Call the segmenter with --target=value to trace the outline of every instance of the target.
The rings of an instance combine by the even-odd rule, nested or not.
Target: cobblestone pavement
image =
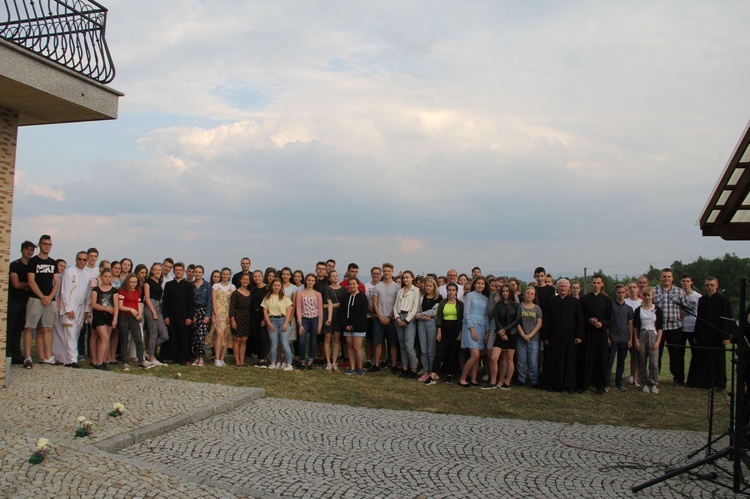
[[[77,370],[54,366],[35,365],[31,371],[13,365],[9,389],[0,389],[0,497],[142,497],[163,497],[174,494],[184,497],[235,497],[248,495],[231,491],[228,487],[219,488],[173,474],[162,473],[142,464],[124,459],[98,448],[117,448],[163,432],[167,429],[229,408],[264,395],[262,390],[117,374],[92,370]],[[34,465],[27,462],[39,437],[49,438],[53,449],[42,464]],[[79,414],[94,422],[93,436],[82,439],[74,438]],[[121,417],[111,418],[107,416],[114,402],[124,403],[126,410]]]
[[[683,456],[702,445],[704,436],[699,433],[507,420],[357,408],[262,397],[264,391],[174,380],[44,366],[28,371],[13,366],[11,387],[0,391],[0,497],[168,497],[436,497],[631,497],[630,487],[663,473],[667,464],[681,464]],[[637,494],[641,497],[730,497],[730,491],[690,477],[678,477]],[[38,437],[50,438],[53,448],[44,463],[35,466],[26,462]],[[73,438],[78,414],[95,421],[94,436],[82,439]],[[126,413],[120,418],[106,417],[114,402],[125,403]]]
[[[662,474],[666,464],[702,445],[703,437],[698,433],[479,418],[384,410],[377,410],[266,398],[120,451],[120,455],[181,471],[190,476],[207,477],[250,493],[264,492],[283,497],[597,497],[628,497],[632,486]],[[731,494],[720,487],[680,477],[641,492],[640,497],[713,497]]]

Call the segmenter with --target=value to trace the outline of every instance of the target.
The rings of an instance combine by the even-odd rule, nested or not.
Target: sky
[[[539,264],[555,275],[578,275],[600,269],[611,275],[637,275],[649,268],[728,254],[750,257],[749,244],[702,237],[697,220],[749,119],[750,2],[479,1],[362,1],[102,0],[109,10],[106,37],[118,72],[111,86],[123,92],[116,121],[28,127],[19,131],[11,255],[24,240],[51,233],[55,245],[51,255],[72,261],[77,250],[96,246],[104,259],[128,258],[147,265],[168,256],[211,269],[226,266],[238,271],[240,258],[250,255],[254,268],[287,266],[311,272],[317,260],[335,258],[340,269],[354,261],[365,271],[388,260],[399,270],[444,273],[449,267],[468,272],[476,264],[487,272],[529,273]]]

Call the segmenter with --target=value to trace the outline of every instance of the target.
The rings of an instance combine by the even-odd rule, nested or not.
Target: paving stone
[[[704,443],[706,436],[701,433],[482,418],[349,407],[317,403],[264,398],[264,391],[175,380],[44,366],[28,371],[13,366],[13,386],[0,392],[0,495],[11,497],[68,496],[93,497],[380,497],[387,498],[552,497],[601,498],[631,496],[630,487],[662,474],[667,467],[685,464],[684,456]],[[732,497],[730,490],[684,475],[642,491],[640,497]],[[49,437],[54,448],[42,465],[31,465],[27,461],[37,437]],[[73,439],[78,414],[95,421],[93,437]],[[115,401],[126,404],[126,413],[118,418],[106,417]]]

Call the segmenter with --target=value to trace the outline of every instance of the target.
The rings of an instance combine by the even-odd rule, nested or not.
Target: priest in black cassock
[[[716,277],[708,276],[705,281],[706,294],[701,297],[698,302],[697,320],[695,330],[695,344],[699,347],[715,347],[711,350],[693,349],[687,383],[690,386],[701,388],[714,388],[719,391],[725,391],[727,382],[725,346],[729,343],[731,338],[726,321],[722,317],[731,318],[732,311],[729,299],[718,292],[719,283]]]
[[[194,287],[192,283],[184,279],[184,265],[180,262],[175,264],[173,269],[175,277],[165,285],[163,296],[163,313],[165,321],[169,329],[173,360],[178,364],[187,364],[190,356],[190,346],[191,326],[194,315]]]
[[[576,387],[576,346],[581,343],[584,336],[584,320],[579,300],[569,295],[570,285],[568,279],[560,279],[557,284],[558,295],[550,298],[547,304],[547,311],[543,319],[542,336],[544,343],[544,364],[540,382],[543,387],[556,391],[565,390],[572,394]]]
[[[581,297],[580,302],[584,318],[584,340],[578,348],[578,390],[583,391],[593,384],[598,394],[602,394],[608,384],[611,373],[608,366],[609,350],[609,329],[612,324],[613,309],[612,300],[603,292],[604,282],[601,275],[595,274],[590,281],[591,292]]]

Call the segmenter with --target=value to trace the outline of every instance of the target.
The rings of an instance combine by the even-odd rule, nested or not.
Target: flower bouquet
[[[76,431],[76,438],[89,436],[91,434],[92,430],[93,423],[85,418],[84,416],[78,416],[77,420],[80,426]]]
[[[122,415],[124,413],[125,409],[124,405],[118,402],[115,402],[113,406],[114,410],[109,413],[110,418],[111,417],[118,417]]]
[[[42,463],[46,456],[49,451],[50,445],[50,441],[45,438],[39,438],[36,444],[36,449],[30,458],[29,457],[29,462],[33,464],[38,464]]]

